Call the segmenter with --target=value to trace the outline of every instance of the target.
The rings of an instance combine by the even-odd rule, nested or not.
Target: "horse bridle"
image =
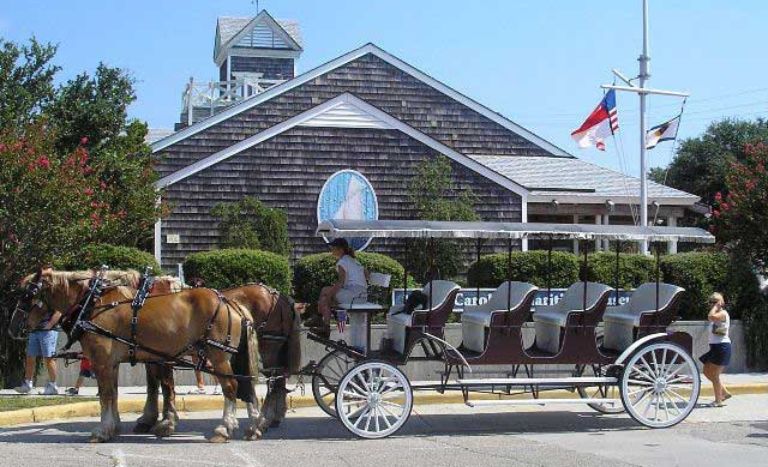
[[[28,332],[27,320],[30,312],[30,305],[34,304],[34,300],[40,293],[43,287],[42,270],[38,270],[33,277],[33,278],[27,286],[22,296],[17,302],[13,311],[8,329],[8,333],[9,337],[15,340],[22,340],[26,339]],[[45,304],[43,300],[38,300],[38,305],[42,308]],[[20,319],[19,324],[14,325],[18,319]]]

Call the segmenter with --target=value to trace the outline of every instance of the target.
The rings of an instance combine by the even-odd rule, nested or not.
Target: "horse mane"
[[[50,282],[52,289],[60,289],[63,293],[69,294],[70,283],[91,280],[94,276],[94,271],[59,271],[53,270],[45,273],[44,275]],[[110,270],[106,272],[104,278],[110,285],[119,286],[125,286],[133,288],[137,287],[141,276],[139,272],[134,270]],[[21,286],[25,287],[34,280],[36,274],[32,273],[25,277],[21,282]]]

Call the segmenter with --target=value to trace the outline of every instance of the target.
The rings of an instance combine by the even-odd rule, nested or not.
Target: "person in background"
[[[26,352],[25,367],[25,378],[22,385],[14,388],[16,392],[23,394],[28,394],[32,392],[34,388],[33,378],[35,377],[37,358],[42,358],[46,367],[48,372],[49,380],[41,394],[48,395],[57,395],[59,390],[56,384],[57,374],[56,360],[52,358],[56,351],[58,332],[53,329],[60,319],[62,314],[59,311],[53,310],[29,333]],[[43,269],[43,273],[51,271],[51,265]]]
[[[95,376],[92,370],[90,360],[83,356],[80,361],[80,368],[78,377],[75,383],[74,387],[66,389],[66,394],[71,395],[79,395],[79,390],[82,386],[84,382],[85,378],[94,378]]]
[[[731,354],[731,340],[729,336],[730,317],[726,309],[723,296],[719,293],[713,293],[709,301],[710,309],[708,314],[709,328],[709,342],[710,350],[699,358],[704,365],[703,374],[712,382],[715,399],[711,406],[715,407],[724,407],[724,402],[732,396],[720,380],[720,376],[730,362]]]
[[[330,323],[332,308],[339,304],[348,304],[354,302],[367,302],[367,279],[368,273],[365,269],[355,258],[355,251],[349,245],[346,239],[336,238],[329,243],[330,251],[337,260],[336,265],[338,279],[335,284],[322,288],[318,302],[319,317],[310,326],[314,327],[322,335],[330,335]]]

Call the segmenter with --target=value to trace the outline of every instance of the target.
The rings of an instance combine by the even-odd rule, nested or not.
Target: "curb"
[[[55,406],[47,406],[10,411],[0,412],[0,427],[5,427],[30,424],[54,420],[91,417],[98,417],[100,413],[100,405],[98,401],[78,402]],[[220,410],[223,406],[222,396],[180,396],[176,398],[177,410],[181,412],[194,412]],[[465,402],[460,392],[443,393],[415,394],[414,399],[415,405],[451,404]],[[768,383],[754,383],[733,385],[729,386],[730,392],[735,395],[762,394],[768,394]],[[289,395],[288,405],[289,409],[312,407],[317,406],[311,394],[305,394],[300,396]],[[143,409],[144,399],[125,399],[119,402],[119,410],[123,413],[140,413]],[[522,394],[511,396],[505,396],[490,394],[477,394],[472,396],[473,400],[528,399],[530,394]],[[548,392],[547,398],[559,399],[568,398],[574,398],[574,393],[566,390]],[[712,387],[708,385],[701,389],[700,397],[713,397]],[[238,401],[238,407],[245,407],[242,403]]]

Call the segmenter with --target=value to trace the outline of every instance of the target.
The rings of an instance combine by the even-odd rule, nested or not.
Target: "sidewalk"
[[[96,387],[82,387],[78,396],[71,396],[72,403],[3,412],[0,412],[0,427],[38,422],[55,419],[93,417],[100,414],[99,401],[76,402],[78,398],[96,397]],[[196,386],[176,386],[176,401],[177,411],[188,412],[218,410],[223,407],[223,398],[218,387],[207,386],[205,395],[189,394]],[[724,383],[732,394],[768,394],[768,373],[723,374]],[[119,406],[121,412],[141,412],[146,398],[146,387],[138,386],[125,386],[119,388]],[[414,401],[417,405],[458,403],[464,402],[460,392],[441,394],[432,391],[415,393]],[[301,388],[297,387],[289,395],[289,409],[316,406],[312,395],[310,381],[306,379],[303,394]],[[712,397],[712,387],[708,380],[702,375],[701,397],[707,399]],[[552,391],[550,398],[568,397],[573,398],[573,394],[567,391]],[[0,397],[19,396],[13,389],[0,390]],[[257,384],[257,395],[262,399],[266,393],[266,384]],[[485,394],[472,396],[473,399],[495,399],[499,396]],[[26,397],[50,397],[41,395],[29,395]],[[289,384],[289,390],[294,389],[293,385]],[[65,388],[61,388],[62,396]]]

